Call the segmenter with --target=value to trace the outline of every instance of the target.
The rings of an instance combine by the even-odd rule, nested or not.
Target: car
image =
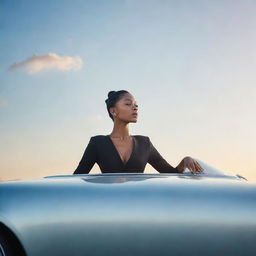
[[[168,174],[156,173],[118,173],[50,176],[39,179],[0,182],[0,256],[50,256],[119,255],[123,256],[140,255],[206,255],[210,256],[223,255],[256,255],[256,184],[247,181],[241,175],[228,175],[205,164],[198,160],[205,171],[201,173],[192,173],[187,170],[183,173]]]

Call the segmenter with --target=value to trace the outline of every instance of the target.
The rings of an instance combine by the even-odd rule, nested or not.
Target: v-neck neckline
[[[118,151],[110,136],[108,134],[107,136],[109,139],[111,143],[113,148],[114,148],[114,150],[118,156],[119,159],[123,165],[124,166],[126,166],[132,157],[135,149],[135,140],[133,136],[131,136],[132,138],[132,151],[129,158],[126,163],[122,160],[121,156]]]

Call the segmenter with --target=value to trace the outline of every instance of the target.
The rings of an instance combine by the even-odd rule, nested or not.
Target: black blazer
[[[82,158],[79,164],[74,173],[75,174],[85,174],[89,173],[95,163],[97,163],[101,169],[102,173],[122,173],[139,172],[143,172],[147,163],[153,166],[158,172],[163,173],[176,173],[179,171],[170,165],[159,153],[152,144],[149,137],[140,135],[132,136],[133,140],[133,149],[131,155],[129,159],[126,163],[123,162],[117,150],[110,137],[111,136],[98,135],[91,138],[86,148]]]

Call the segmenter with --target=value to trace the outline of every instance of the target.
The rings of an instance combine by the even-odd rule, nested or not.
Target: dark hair
[[[120,90],[118,91],[109,91],[108,96],[108,97],[105,101],[105,102],[107,106],[107,110],[109,115],[112,120],[113,120],[112,114],[111,114],[109,109],[112,107],[116,106],[115,105],[120,99],[123,95],[124,94],[129,93],[128,91],[124,90]]]

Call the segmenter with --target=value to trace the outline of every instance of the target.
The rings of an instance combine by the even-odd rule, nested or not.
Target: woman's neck
[[[114,126],[112,131],[110,135],[112,137],[118,137],[124,139],[130,136],[129,131],[129,125],[128,123],[124,124],[126,123],[114,123]]]

